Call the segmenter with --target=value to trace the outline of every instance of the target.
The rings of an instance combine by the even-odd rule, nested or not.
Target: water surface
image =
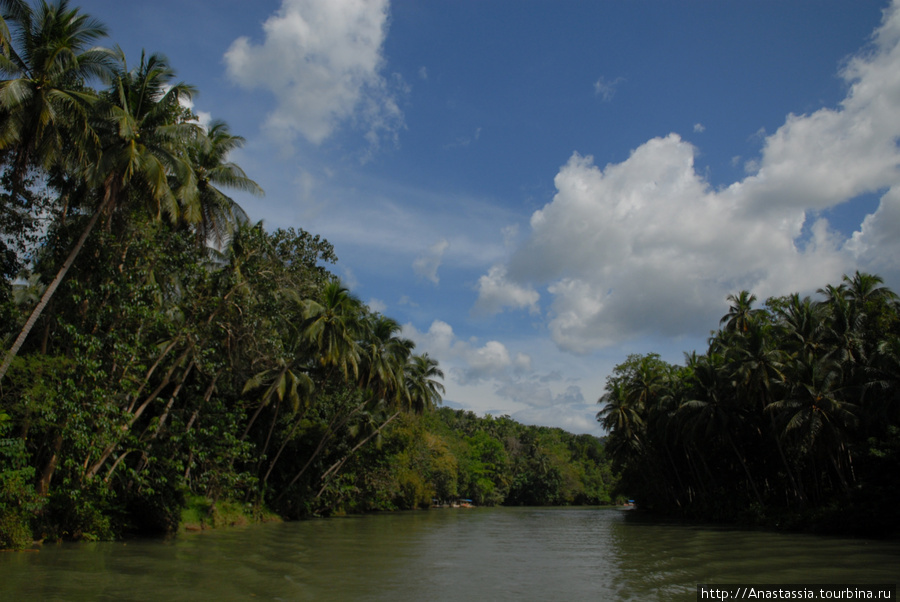
[[[5,600],[460,600],[695,600],[696,583],[896,583],[900,577],[900,543],[814,536],[741,531],[646,521],[635,513],[612,509],[580,508],[499,508],[491,509],[449,509],[251,526],[183,535],[167,540],[144,540],[110,543],[44,545],[38,552],[0,554],[0,599]]]

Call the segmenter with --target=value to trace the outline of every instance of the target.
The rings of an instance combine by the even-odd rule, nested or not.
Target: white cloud
[[[366,304],[369,309],[373,312],[384,314],[387,310],[387,304],[383,301],[379,299],[375,298],[371,298]]]
[[[224,56],[229,76],[242,87],[267,89],[275,95],[277,106],[267,117],[265,128],[274,137],[288,146],[299,135],[315,145],[321,143],[342,124],[349,121],[365,130],[367,139],[375,145],[381,135],[394,135],[403,125],[403,117],[394,95],[396,89],[381,74],[384,65],[383,46],[388,27],[388,0],[283,0],[280,9],[263,24],[264,37],[261,43],[255,43],[245,36],[235,40]]]
[[[591,157],[575,153],[554,178],[557,192],[552,201],[530,217],[531,232],[505,265],[494,265],[480,281],[476,310],[495,313],[505,307],[535,310],[540,288],[552,298],[546,318],[555,343],[565,350],[584,353],[643,335],[686,335],[712,328],[725,310],[725,295],[747,288],[760,297],[815,289],[857,268],[877,271],[889,280],[900,271],[896,258],[900,256],[900,148],[900,11],[896,2],[886,13],[870,52],[853,57],[841,73],[849,85],[848,95],[837,109],[824,108],[809,115],[790,115],[775,133],[765,138],[760,158],[749,164],[752,174],[722,190],[713,190],[694,166],[695,148],[674,134],[647,141],[622,162],[598,168]],[[820,212],[858,196],[887,189],[878,208],[848,240],[835,232]]]
[[[597,436],[602,436],[594,416],[597,412],[597,407],[572,406],[554,406],[543,408],[529,408],[515,412],[510,417],[521,423],[552,426],[563,429],[572,433],[588,433]]]
[[[622,77],[618,77],[610,81],[601,76],[594,84],[595,95],[601,97],[603,101],[608,102],[612,100],[619,86],[624,80]]]
[[[855,232],[846,247],[856,256],[862,258],[868,258],[876,273],[895,273],[900,272],[900,208],[900,187],[894,186],[882,197],[879,207],[875,212],[865,218],[859,231]]]
[[[419,276],[427,279],[435,284],[439,284],[439,278],[437,272],[442,262],[444,253],[450,245],[450,244],[445,238],[430,247],[427,252],[420,255],[413,261],[413,270]]]
[[[527,354],[520,352],[512,355],[506,345],[494,339],[481,344],[475,339],[466,341],[459,339],[450,325],[440,320],[435,320],[426,332],[419,332],[411,323],[404,326],[404,335],[417,343],[417,351],[422,350],[439,359],[442,366],[447,366],[448,376],[460,385],[470,385],[484,381],[508,384],[517,375],[530,375],[532,370],[532,358]]]
[[[343,286],[352,291],[359,286],[359,280],[356,276],[353,270],[350,267],[344,266],[341,269],[342,275],[340,279]]]
[[[416,353],[426,352],[437,359],[446,375],[446,399],[455,407],[461,407],[483,414],[506,414],[523,423],[557,426],[575,432],[601,434],[601,429],[594,419],[597,409],[594,398],[587,402],[582,392],[583,385],[600,390],[601,382],[576,382],[562,379],[559,371],[546,368],[559,360],[545,357],[536,362],[530,355],[520,352],[513,354],[505,344],[495,340],[481,344],[477,339],[461,340],[447,322],[435,320],[426,332],[419,331],[411,324],[404,325],[402,335],[416,341]],[[554,356],[560,355],[542,343],[530,341],[523,345],[539,351],[543,348],[552,352]],[[544,372],[535,371],[533,364],[539,364]],[[572,358],[565,358],[565,364],[571,366]],[[596,368],[596,360],[590,364]]]
[[[509,249],[513,248],[519,235],[519,228],[518,224],[512,224],[501,229],[504,247]]]
[[[409,337],[432,356],[438,358],[442,365],[449,365],[449,376],[459,383],[464,385],[492,379],[505,379],[512,369],[530,365],[530,357],[519,353],[514,360],[505,345],[497,341],[489,341],[478,347],[475,341],[463,341],[458,339],[450,325],[440,320],[434,320],[427,333],[421,333],[410,324],[404,325],[404,336]]]
[[[696,123],[693,127],[693,131],[696,133],[700,133],[704,132],[706,128],[705,127],[702,123]]]
[[[506,277],[506,268],[501,265],[494,265],[487,274],[480,277],[477,285],[479,296],[475,309],[476,313],[489,314],[498,313],[503,307],[528,308],[531,313],[538,313],[539,293],[530,287],[510,282]]]

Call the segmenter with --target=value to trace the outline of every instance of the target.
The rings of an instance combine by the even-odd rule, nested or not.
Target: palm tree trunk
[[[120,435],[115,441],[107,446],[99,459],[95,462],[86,475],[86,480],[92,479],[99,471],[103,465],[124,437],[141,416],[146,409],[157,397],[162,390],[172,382],[172,378],[177,368],[186,357],[193,347],[189,345],[182,355],[178,358],[165,376],[163,380],[157,387],[142,403],[131,416],[128,422],[120,427]]]
[[[327,479],[329,476],[337,473],[354,453],[382,431],[386,426],[402,413],[398,411],[388,418],[381,426],[355,446],[340,460],[333,465],[322,475],[321,480],[324,483],[314,499],[318,499],[324,491],[327,485]]]
[[[297,428],[301,423],[306,414],[306,410],[304,410],[303,414],[296,418],[290,431],[284,438],[282,444],[279,448],[275,456],[270,463],[267,471],[263,478],[262,483],[263,487],[265,487],[267,481],[273,469]]]
[[[763,507],[763,502],[749,468],[743,456],[734,442],[732,437],[726,431],[726,438],[732,449],[737,457],[743,468],[755,497],[760,506]]]
[[[103,202],[91,218],[82,234],[71,251],[52,282],[45,291],[41,299],[26,322],[17,338],[7,353],[0,368],[0,380],[1,382],[12,362],[42,313],[80,252],[102,213],[111,205],[112,195],[107,193]]]
[[[272,436],[276,426],[280,410],[280,399],[276,404],[273,418],[272,419],[264,445],[259,455],[259,459],[256,470],[257,474],[261,471],[267,451],[271,442]]]
[[[794,474],[790,467],[789,463],[783,449],[782,443],[775,424],[774,416],[770,412],[771,433],[776,445],[777,450],[783,466],[793,489],[793,494],[798,501],[801,508],[805,507],[806,503],[806,497],[800,481],[796,479]]]
[[[282,499],[289,489],[292,486],[300,479],[312,463],[315,458],[321,453],[324,448],[326,443],[334,436],[335,432],[347,424],[355,414],[363,409],[364,404],[360,404],[336,425],[332,422],[321,439],[317,447],[304,465],[276,499],[276,503]]]
[[[203,406],[208,403],[214,391],[218,379],[221,375],[223,371],[219,370],[214,376],[204,395],[202,402],[198,406],[192,414],[185,428],[185,434],[187,434],[192,428]]]
[[[59,456],[63,442],[63,435],[61,429],[57,434],[54,442],[51,456],[41,473],[38,483],[38,493],[42,496],[47,496],[49,492],[49,488],[51,480],[59,461]]]
[[[173,406],[176,398],[195,365],[195,360],[191,360],[185,371],[182,375],[178,384],[173,392],[158,421],[155,432],[151,438],[151,442],[159,437],[165,429],[165,424]]]

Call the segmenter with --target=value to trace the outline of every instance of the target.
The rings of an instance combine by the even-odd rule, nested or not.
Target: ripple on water
[[[737,583],[896,582],[900,571],[900,543],[750,532],[649,522],[617,510],[570,508],[502,508],[494,509],[453,509],[265,525],[194,534],[166,541],[138,541],[123,543],[46,545],[38,554],[0,554],[0,596],[4,599],[67,600],[194,600],[198,599],[385,600],[695,600],[696,583]]]

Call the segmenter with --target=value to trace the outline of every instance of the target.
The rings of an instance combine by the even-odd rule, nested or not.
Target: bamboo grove
[[[545,452],[544,437],[507,426],[505,443],[468,442],[424,418],[441,400],[443,375],[436,361],[416,351],[395,320],[370,310],[327,270],[337,259],[330,243],[301,229],[269,230],[251,220],[229,194],[263,192],[228,156],[244,142],[219,120],[203,126],[186,107],[196,90],[175,78],[175,71],[162,54],[145,54],[131,65],[120,49],[100,46],[107,33],[102,23],[63,1],[0,0],[0,314],[0,547],[28,545],[33,538],[108,538],[131,532],[158,532],[175,528],[185,507],[201,499],[206,519],[227,503],[260,513],[270,509],[287,518],[346,511],[414,507],[431,504],[433,497],[472,496],[485,503],[596,501],[607,495],[613,478],[595,476],[587,494],[559,459],[567,454]],[[516,494],[530,479],[531,470],[549,484],[542,495]],[[594,465],[603,454],[595,439],[581,458]]]
[[[598,418],[609,431],[608,450],[622,471],[622,486],[643,505],[691,517],[800,528],[843,530],[882,535],[897,531],[899,525],[894,508],[900,489],[900,310],[896,295],[877,276],[857,272],[837,285],[825,285],[814,298],[793,295],[768,299],[762,307],[753,307],[757,297],[745,291],[729,297],[730,308],[710,338],[706,354],[686,354],[684,366],[669,365],[656,354],[630,356],[608,379]]]

